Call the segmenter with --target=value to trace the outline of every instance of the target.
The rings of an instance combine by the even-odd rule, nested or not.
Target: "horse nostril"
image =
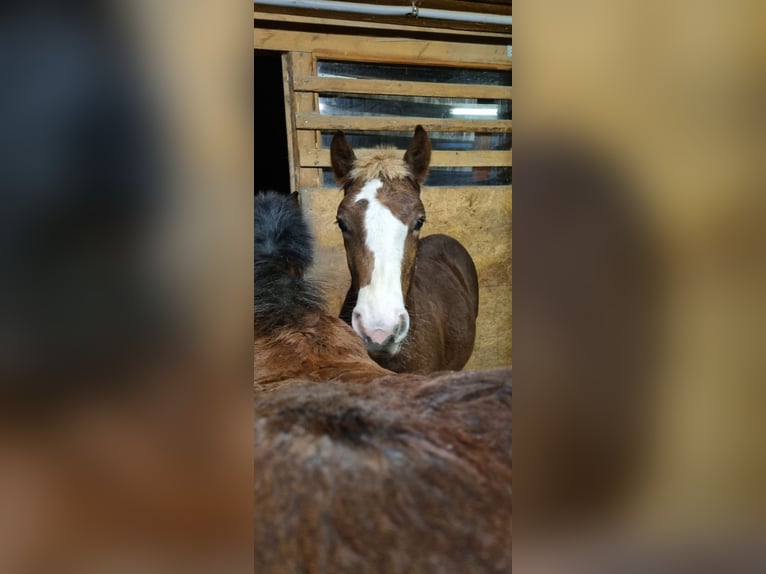
[[[406,331],[408,327],[408,317],[406,313],[399,314],[399,321],[394,330],[394,335],[398,335]]]

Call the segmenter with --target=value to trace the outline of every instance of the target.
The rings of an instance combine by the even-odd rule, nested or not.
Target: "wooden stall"
[[[482,369],[511,364],[512,350],[511,324],[512,122],[512,63],[510,2],[475,2],[451,0],[440,2],[414,2],[412,7],[443,9],[455,14],[467,13],[471,21],[427,19],[413,15],[389,16],[290,8],[254,3],[254,49],[281,53],[291,189],[298,192],[316,238],[317,254],[313,274],[323,283],[332,309],[339,309],[349,283],[342,238],[335,224],[336,210],[342,195],[332,178],[329,145],[333,132],[342,128],[355,149],[385,144],[404,150],[418,123],[428,131],[434,146],[430,173],[422,193],[428,219],[422,234],[448,233],[464,244],[476,262],[480,283],[480,304],[475,351],[465,369]],[[487,15],[490,22],[476,22],[471,15]],[[391,2],[367,2],[365,6],[395,4]],[[269,89],[260,85],[256,68],[256,90]]]

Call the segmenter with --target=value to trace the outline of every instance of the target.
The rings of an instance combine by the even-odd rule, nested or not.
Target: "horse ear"
[[[345,135],[343,131],[338,130],[333,137],[330,148],[331,154],[331,161],[336,182],[340,184],[344,183],[353,166],[356,157],[351,147],[346,140]]]
[[[430,141],[425,129],[420,125],[416,126],[414,136],[404,156],[404,162],[408,165],[413,176],[420,185],[425,181],[429,169],[431,153],[431,146]]]

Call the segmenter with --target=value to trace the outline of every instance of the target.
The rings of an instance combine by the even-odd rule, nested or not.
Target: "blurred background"
[[[766,152],[766,50],[763,3],[743,1],[717,7],[682,1],[629,4],[587,0],[583,2],[515,2],[514,17],[515,120],[514,243],[515,538],[514,561],[518,572],[661,572],[667,571],[762,572],[766,509],[766,385],[764,381],[764,228],[766,204],[762,171]]]
[[[0,192],[2,199],[0,235],[0,410],[0,572],[208,572],[247,571],[252,563],[252,518],[251,301],[252,78],[250,3],[75,1],[4,2],[0,10]]]
[[[4,3],[0,11],[0,127],[0,218],[0,409],[0,570],[4,572],[222,572],[251,570],[252,463],[250,199],[253,163],[253,83],[250,3],[49,1]],[[764,194],[762,176],[766,147],[766,85],[765,4],[752,0],[713,7],[682,1],[630,4],[586,0],[577,4],[556,1],[515,3],[515,341],[516,567],[520,572],[763,571],[763,538],[766,513],[766,386],[764,382]]]

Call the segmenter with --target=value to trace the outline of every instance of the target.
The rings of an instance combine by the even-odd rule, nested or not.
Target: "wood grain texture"
[[[496,167],[512,166],[512,150],[492,151],[488,150],[468,151],[437,150],[431,152],[431,158],[430,167]],[[300,151],[300,167],[331,167],[329,150],[320,150],[309,148]],[[401,150],[402,157],[406,150]]]
[[[429,132],[472,132],[497,133],[512,132],[512,120],[477,120],[445,119],[422,117],[381,117],[371,116],[321,115],[317,112],[297,113],[296,126],[297,130],[339,130],[350,131],[354,130],[385,131],[396,131],[413,132],[416,126],[420,125]]]
[[[507,51],[509,40],[500,45],[452,41],[420,40],[397,37],[387,37],[365,36],[363,31],[359,31],[359,36],[353,36],[323,32],[316,33],[276,29],[268,27],[254,27],[254,48],[281,51],[310,52],[319,58],[337,58],[358,61],[398,63],[412,63],[415,58],[419,65],[441,65],[482,68],[487,69],[511,69],[512,63]]]
[[[333,93],[375,94],[438,97],[496,99],[512,99],[512,86],[500,86],[469,84],[426,82],[379,80],[301,76],[294,78],[294,90]]]

